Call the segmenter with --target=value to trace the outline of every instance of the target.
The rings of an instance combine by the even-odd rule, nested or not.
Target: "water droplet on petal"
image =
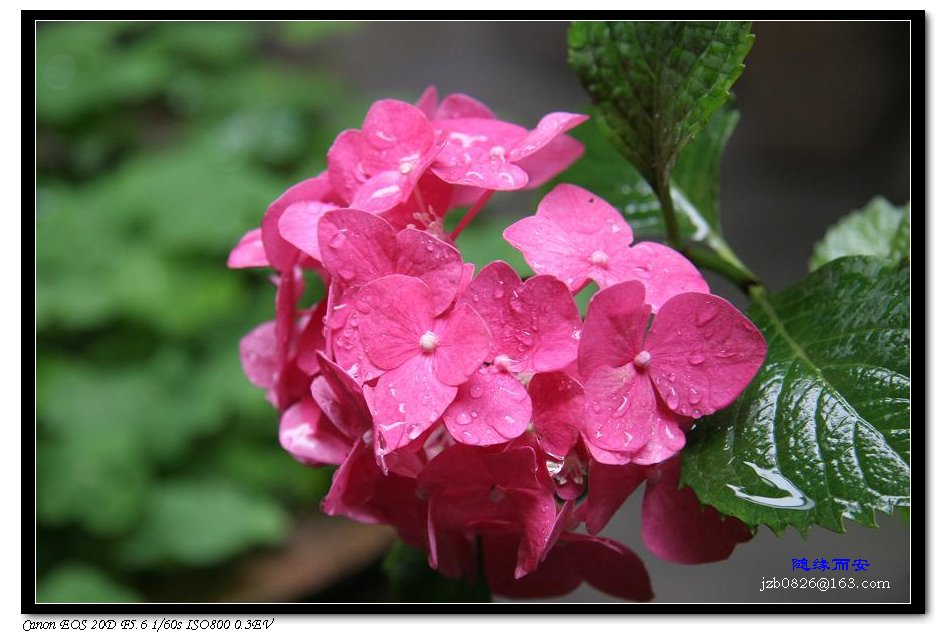
[[[629,446],[633,440],[633,436],[632,434],[628,432],[624,432],[624,443],[625,447]]]
[[[355,272],[350,268],[344,267],[340,269],[339,274],[342,279],[346,281],[351,281],[355,276]]]
[[[599,403],[595,401],[595,402],[592,403],[592,408],[595,412],[599,412],[601,411],[601,407]]]
[[[470,416],[464,412],[460,412],[456,417],[455,420],[456,423],[462,425],[468,425],[471,421]]]
[[[334,249],[338,249],[345,243],[346,239],[345,235],[341,232],[337,232],[335,236],[333,236],[329,242],[329,246]]]
[[[473,385],[470,389],[469,393],[472,398],[477,399],[482,397],[484,391],[482,387],[478,385]]]
[[[638,266],[633,268],[633,273],[638,277],[644,279],[650,279],[651,275],[650,267],[645,265],[646,266]]]
[[[698,353],[694,353],[688,357],[688,362],[692,365],[699,365],[704,362],[705,358],[702,354]]]
[[[699,402],[701,398],[699,391],[694,388],[689,388],[688,399],[691,404],[695,404]]]
[[[475,411],[471,411],[470,416],[473,418],[477,418],[478,416],[478,412],[474,410]]]
[[[708,303],[699,310],[697,318],[697,326],[704,326],[716,317],[719,312],[719,307],[712,303]]]
[[[700,418],[703,414],[701,410],[696,408],[692,410],[691,415],[694,418]]]
[[[736,353],[730,350],[724,349],[715,353],[715,356],[719,358],[732,358]]]
[[[666,398],[666,402],[669,408],[674,410],[678,408],[679,404],[679,398],[674,388],[670,388]]]

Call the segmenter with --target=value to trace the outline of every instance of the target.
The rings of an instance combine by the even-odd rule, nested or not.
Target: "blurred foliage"
[[[427,553],[397,541],[389,551],[383,563],[383,569],[389,580],[395,599],[400,602],[417,603],[457,603],[492,602],[492,596],[483,573],[478,573],[476,581],[449,578],[430,568]]]
[[[328,485],[329,471],[302,469],[277,445],[277,414],[242,375],[236,342],[256,324],[272,317],[274,290],[264,271],[230,271],[225,266],[227,253],[245,231],[257,225],[267,204],[289,185],[323,169],[325,152],[340,129],[356,125],[365,107],[337,80],[313,68],[320,41],[353,26],[345,23],[78,22],[39,24],[36,53],[37,175],[36,241],[38,601],[147,601],[139,580],[152,574],[173,580],[173,574],[222,565],[254,549],[278,543],[288,535],[294,512],[312,509]]]

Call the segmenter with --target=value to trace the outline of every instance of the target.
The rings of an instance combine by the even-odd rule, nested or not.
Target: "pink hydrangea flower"
[[[619,283],[597,293],[590,302],[580,345],[578,361],[586,393],[584,434],[593,455],[602,462],[621,464],[628,462],[641,450],[649,451],[648,462],[669,457],[681,448],[684,441],[677,416],[696,418],[712,413],[732,402],[750,382],[765,359],[766,341],[752,323],[724,299],[704,293],[684,293],[671,297],[657,312],[650,327],[651,309],[644,301],[644,288],[638,281]]]
[[[646,288],[646,301],[656,310],[672,296],[682,292],[708,292],[708,286],[697,269],[684,257],[672,249],[655,243],[645,242],[630,248],[634,232],[617,210],[594,194],[574,185],[563,184],[554,188],[540,203],[536,214],[519,220],[504,231],[503,237],[523,254],[530,267],[538,274],[550,274],[565,282],[574,293],[593,280],[602,289],[624,281],[637,280]]]
[[[737,544],[751,539],[752,534],[744,523],[733,517],[723,518],[714,508],[701,504],[692,489],[688,487],[680,488],[680,458],[676,457],[659,464],[646,467],[630,464],[622,466],[605,465],[592,461],[589,472],[589,496],[582,510],[588,533],[597,534],[630,495],[643,483],[647,483],[643,502],[641,534],[646,547],[657,556],[672,562],[688,564],[705,563],[727,559]]]
[[[404,102],[388,99],[373,103],[360,130],[347,130],[339,135],[328,153],[328,172],[333,186],[353,207],[371,212],[385,211],[407,200],[421,176],[441,150],[433,126],[421,110]]]
[[[395,274],[370,282],[359,290],[356,303],[360,316],[360,329],[367,356],[373,364],[384,371],[375,386],[364,386],[365,396],[374,418],[379,455],[383,455],[407,444],[418,437],[438,420],[457,394],[457,387],[465,382],[484,362],[490,347],[490,334],[483,320],[468,306],[460,305],[440,316],[436,309],[435,295],[427,284],[419,278]]]

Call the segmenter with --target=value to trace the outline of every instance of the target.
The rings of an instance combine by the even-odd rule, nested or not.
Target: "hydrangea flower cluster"
[[[328,170],[289,188],[266,211],[260,228],[248,232],[230,254],[230,267],[271,267],[276,273],[275,319],[251,331],[240,343],[245,373],[280,411],[279,440],[285,450],[304,465],[338,465],[322,508],[327,514],[394,526],[405,542],[428,552],[430,565],[451,577],[474,577],[481,569],[493,593],[513,597],[542,597],[566,593],[585,581],[615,596],[641,601],[653,598],[649,577],[640,558],[622,543],[597,535],[633,491],[645,484],[642,538],[651,552],[666,560],[691,564],[722,559],[751,535],[744,524],[700,504],[691,490],[679,488],[679,455],[692,422],[731,403],[748,384],[764,360],[767,345],[756,327],[727,301],[712,294],[698,270],[676,251],[652,242],[633,243],[633,230],[613,207],[583,188],[561,184],[541,200],[536,214],[513,223],[503,233],[536,273],[524,281],[508,263],[496,261],[476,272],[452,242],[493,192],[538,187],[568,167],[584,148],[565,133],[587,117],[558,112],[545,115],[532,131],[496,118],[487,106],[463,94],[439,97],[429,88],[416,105],[386,99],[372,105],[360,130],[342,131],[328,152]],[[299,307],[305,270],[315,271],[326,283],[326,298],[313,307]],[[573,296],[591,282],[598,286],[583,321]],[[472,205],[451,236],[442,222],[450,209]]]

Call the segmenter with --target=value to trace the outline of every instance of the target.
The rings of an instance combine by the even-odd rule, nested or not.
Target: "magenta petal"
[[[669,299],[655,317],[645,345],[651,356],[650,374],[656,389],[670,409],[681,415],[696,418],[713,413],[733,402],[753,378],[764,361],[766,353],[766,341],[753,323],[727,301],[714,295],[698,293],[683,293]]]
[[[523,188],[529,180],[526,172],[508,160],[506,155],[513,146],[526,136],[526,131],[519,126],[494,119],[449,119],[436,122],[437,130],[443,134],[446,143],[431,168],[435,174],[448,183],[495,190],[511,190]]]
[[[346,201],[350,202],[356,190],[369,176],[364,170],[361,160],[363,142],[361,131],[349,129],[342,132],[338,135],[327,153],[327,173],[333,187],[342,197]]]
[[[350,376],[360,384],[370,381],[380,375],[383,371],[369,359],[365,351],[365,346],[359,326],[361,314],[357,311],[353,305],[360,289],[355,289],[346,292],[341,298],[343,303],[335,305],[332,317],[329,321],[328,340],[331,344],[331,350],[336,362]]]
[[[339,366],[320,353],[317,357],[322,374],[314,379],[310,388],[313,399],[329,420],[344,434],[351,438],[362,437],[372,426],[372,418],[364,398],[361,386]]]
[[[275,321],[269,321],[259,325],[242,338],[239,345],[241,361],[244,372],[251,383],[262,388],[270,388],[275,384],[281,368],[281,364],[277,350]]]
[[[266,255],[262,240],[262,231],[260,227],[249,231],[241,237],[238,243],[231,251],[228,258],[227,266],[234,269],[241,268],[266,267],[270,266],[269,261]]]
[[[432,85],[425,88],[418,101],[413,105],[426,115],[428,119],[433,119],[439,98],[437,88]]]
[[[432,118],[437,120],[467,118],[495,119],[495,115],[486,105],[472,97],[461,93],[454,93],[446,96],[436,110],[436,114]]]
[[[603,529],[617,510],[621,507],[630,495],[645,481],[647,473],[644,468],[633,464],[622,466],[606,465],[591,460],[589,467],[588,497],[583,507],[586,527],[590,534],[595,535]]]
[[[279,441],[282,447],[299,462],[313,466],[328,465],[340,465],[344,460],[351,446],[351,439],[340,432],[323,414],[311,399],[306,398],[289,407],[282,415],[279,428]]]
[[[361,438],[355,440],[345,460],[332,476],[332,484],[321,504],[322,511],[331,516],[342,515],[354,520],[366,523],[376,523],[384,521],[383,515],[369,506],[377,482],[381,475],[374,458]]]
[[[509,151],[509,160],[518,161],[534,154],[569,130],[588,119],[588,115],[560,112],[553,112],[544,116],[534,130],[531,131]]]
[[[651,601],[654,597],[649,576],[642,560],[626,546],[614,540],[573,533],[564,533],[561,539],[562,547],[571,551],[571,559],[578,568],[582,577],[592,586],[611,595],[634,601]]]
[[[510,361],[510,369],[515,372],[551,371],[565,367],[576,358],[581,324],[580,317],[573,298],[566,286],[551,276],[536,276],[522,283],[517,273],[505,262],[495,261],[486,266],[464,292],[461,301],[473,307],[488,325],[493,341],[491,356],[506,355]]]
[[[325,351],[326,345],[324,320],[327,308],[327,302],[324,298],[318,305],[311,310],[306,318],[305,324],[299,332],[296,344],[297,353],[296,358],[296,363],[300,370],[310,376],[315,375],[319,370],[318,356]]]
[[[363,156],[368,168],[372,173],[386,169],[396,170],[402,165],[414,167],[421,156],[429,150],[434,141],[434,133],[430,122],[421,110],[408,103],[391,99],[384,99],[374,103],[369,110],[362,127],[363,141],[371,150]]]
[[[267,258],[273,267],[282,272],[288,271],[295,265],[299,255],[298,249],[283,238],[279,231],[278,223],[281,216],[290,205],[302,201],[309,201],[332,202],[335,195],[330,185],[327,174],[323,172],[318,176],[301,182],[291,187],[270,204],[263,218],[261,225],[261,237]]]
[[[553,178],[563,172],[582,156],[585,149],[584,144],[568,136],[560,136],[552,141],[536,153],[521,159],[516,163],[519,167],[526,171],[529,177],[529,182],[525,189],[532,190],[545,184]]]
[[[655,412],[655,423],[653,431],[645,445],[631,456],[631,462],[640,465],[650,465],[662,462],[673,457],[683,449],[686,441],[684,429],[689,427],[688,419],[679,417],[659,402]]]
[[[566,594],[578,588],[582,581],[580,572],[566,549],[560,547],[560,542],[556,544],[536,570],[529,574],[517,579],[514,575],[518,549],[518,539],[514,533],[487,533],[482,538],[485,573],[490,590],[495,594],[506,597],[523,599],[553,597]]]
[[[621,271],[620,276],[622,280],[637,280],[645,286],[645,302],[651,305],[653,311],[657,312],[664,303],[675,295],[685,292],[709,293],[709,287],[702,275],[688,259],[672,248],[654,242],[641,242],[630,248],[626,257],[621,259]]]
[[[423,231],[408,228],[398,232],[397,239],[399,250],[397,261],[397,272],[402,274],[419,278],[424,281],[433,293],[434,313],[439,314],[448,308],[454,301],[462,272],[463,265],[460,253],[454,246]]]
[[[633,240],[633,231],[618,211],[597,195],[583,188],[569,184],[559,184],[540,201],[536,215],[550,220],[567,232],[597,248],[610,247],[627,247]]]
[[[704,563],[726,559],[738,543],[748,541],[753,536],[744,523],[733,517],[723,518],[714,508],[702,505],[690,487],[679,488],[680,463],[678,458],[650,468],[650,481],[645,493],[642,511],[642,535],[645,544],[650,551],[663,559],[678,563],[691,564]]]
[[[389,210],[404,202],[410,195],[414,182],[396,170],[387,170],[376,174],[360,185],[353,195],[350,207],[375,214]]]
[[[584,415],[584,389],[579,383],[563,372],[535,374],[529,383],[529,392],[533,406],[533,414],[535,430],[542,450],[551,455],[563,460],[577,443],[582,419]]]
[[[422,338],[429,335],[436,346],[436,337],[433,333],[434,323],[433,296],[428,286],[420,279],[397,274],[383,277],[367,284],[358,291],[355,302],[357,309],[361,314],[359,318],[359,328],[368,358],[379,367],[386,370],[395,368],[410,358],[423,353]]]
[[[655,427],[656,403],[653,387],[645,374],[631,364],[618,368],[599,367],[585,382],[585,436],[592,444],[610,451],[636,452],[647,443]]]
[[[528,216],[507,227],[503,232],[504,239],[523,254],[524,259],[537,274],[552,274],[567,285],[572,292],[576,292],[588,282],[591,265],[588,259],[592,249],[585,248],[585,241],[552,222],[538,216]]]
[[[439,380],[448,385],[459,385],[467,380],[482,364],[487,359],[491,346],[490,333],[483,319],[468,305],[463,304],[456,307],[447,314],[446,320],[439,323],[436,331],[439,341],[436,350],[432,356]]]
[[[643,303],[644,289],[639,282],[627,282],[600,291],[594,295],[589,303],[578,352],[578,363],[581,374],[587,376],[600,367],[614,368],[622,366],[633,360],[643,346],[645,333],[651,314],[650,307]]]
[[[393,273],[397,250],[396,233],[386,221],[367,212],[351,209],[338,209],[325,212],[318,225],[318,242],[323,264],[332,276],[351,286],[359,286],[378,278]]]
[[[338,206],[332,204],[316,201],[300,201],[287,207],[279,219],[278,224],[280,235],[287,241],[308,255],[320,262],[322,258],[319,250],[318,239],[318,222],[326,212]]]
[[[456,398],[443,414],[445,425],[455,440],[463,444],[485,446],[498,444],[520,436],[526,429],[532,416],[532,406],[529,396],[517,378],[493,368],[484,367],[472,374],[468,381],[460,386]]]
[[[417,355],[408,359],[400,366],[383,374],[374,388],[366,385],[364,389],[365,398],[373,417],[377,438],[376,452],[381,456],[406,445],[417,438],[439,419],[456,395],[458,388],[441,383],[433,372],[430,355]]]

